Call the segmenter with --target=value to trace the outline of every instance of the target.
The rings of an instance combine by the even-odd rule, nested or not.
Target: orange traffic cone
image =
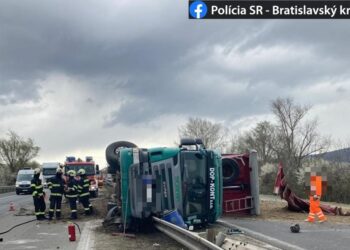
[[[10,202],[9,212],[10,211],[15,211],[15,206],[13,202]]]

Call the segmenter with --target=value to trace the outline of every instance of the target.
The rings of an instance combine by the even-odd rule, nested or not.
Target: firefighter
[[[314,222],[316,215],[318,218],[320,223],[326,222],[326,218],[322,211],[320,207],[320,201],[322,193],[322,176],[319,176],[312,172],[310,178],[310,194],[309,199],[310,205],[308,218],[304,221],[310,222]]]
[[[67,184],[66,193],[66,198],[68,198],[71,211],[71,214],[70,219],[77,219],[77,207],[76,200],[77,202],[78,192],[77,181],[75,180],[76,172],[73,170],[69,170],[67,173],[69,177]]]
[[[48,186],[51,192],[50,197],[50,199],[49,220],[53,220],[52,219],[54,215],[54,212],[56,212],[56,219],[60,219],[61,217],[61,209],[62,197],[64,193],[64,189],[65,183],[64,179],[62,177],[62,172],[63,174],[62,168],[58,167],[56,170],[56,176],[50,179],[48,183]]]
[[[46,219],[45,216],[46,204],[45,204],[43,187],[42,182],[40,178],[40,168],[36,168],[34,171],[34,175],[32,180],[31,181],[31,186],[33,199],[34,201],[35,213],[37,220],[42,220]]]
[[[80,179],[78,183],[79,197],[80,202],[81,202],[84,207],[85,213],[85,215],[90,215],[92,212],[93,208],[89,200],[90,192],[89,193],[90,187],[90,180],[87,178],[86,173],[84,169],[79,169],[78,172],[79,177],[80,175]]]

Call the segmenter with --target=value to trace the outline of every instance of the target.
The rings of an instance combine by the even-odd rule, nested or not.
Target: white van
[[[57,162],[47,162],[42,164],[42,181],[44,188],[47,188],[47,184],[48,180],[49,179],[55,176],[56,172],[56,169],[61,165]]]
[[[31,186],[31,181],[33,178],[34,174],[34,170],[29,168],[25,169],[22,169],[18,172],[16,180],[16,194],[18,195],[21,193],[32,193]]]

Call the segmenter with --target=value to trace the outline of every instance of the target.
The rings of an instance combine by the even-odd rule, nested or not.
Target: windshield
[[[21,174],[17,175],[17,181],[31,181],[33,177],[33,174]]]
[[[56,168],[44,168],[43,171],[43,175],[46,176],[51,175],[55,175],[56,173]]]
[[[195,151],[183,152],[181,162],[182,160],[183,174],[183,182],[184,188],[183,187],[184,206],[184,211],[186,216],[189,216],[203,214],[206,212],[207,190],[207,173],[206,175],[207,164],[206,157]]]
[[[79,169],[84,169],[86,171],[86,175],[95,175],[95,169],[94,165],[66,165],[65,169],[65,173],[66,173],[70,170],[75,170],[77,173]]]

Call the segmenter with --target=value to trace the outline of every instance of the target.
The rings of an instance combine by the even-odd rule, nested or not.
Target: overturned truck
[[[222,165],[220,152],[206,149],[200,139],[182,139],[179,147],[165,147],[142,149],[129,142],[121,141],[110,144],[106,150],[106,158],[109,165],[108,173],[115,175],[116,185],[115,191],[116,195],[116,205],[108,214],[117,214],[121,217],[120,224],[127,228],[134,228],[150,220],[152,216],[162,216],[166,211],[177,210],[187,225],[202,225],[215,222],[222,213]]]

